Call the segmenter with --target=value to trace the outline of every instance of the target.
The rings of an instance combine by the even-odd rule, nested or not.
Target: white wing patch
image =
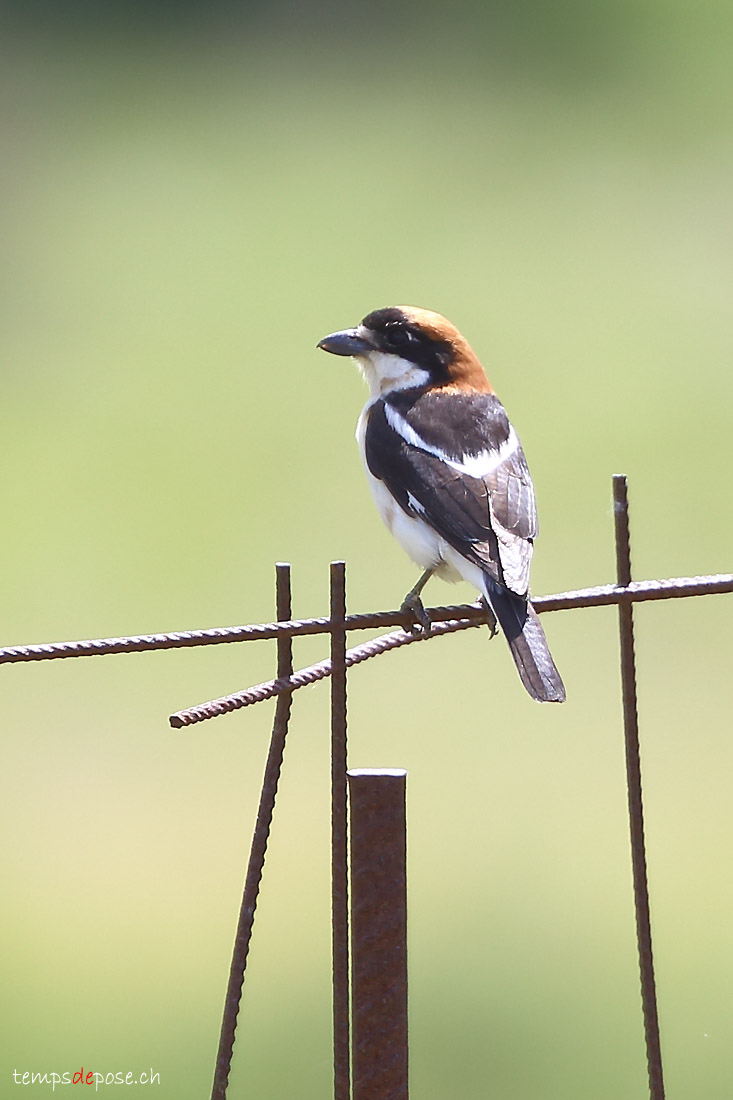
[[[385,402],[384,409],[387,420],[391,427],[408,444],[434,456],[457,472],[476,479],[484,477],[492,473],[507,459],[516,452],[519,446],[519,440],[511,424],[507,439],[496,449],[487,449],[475,454],[464,454],[461,459],[451,458],[438,448],[428,444],[394,408],[389,402]]]
[[[413,494],[408,491],[407,495],[408,497],[408,502],[411,508],[416,512],[421,515],[425,515],[425,508],[418,499],[413,496]]]
[[[492,511],[492,525],[497,539],[502,570],[505,584],[512,591],[520,595],[526,595],[529,588],[529,578],[532,553],[532,543],[513,534],[497,522]]]

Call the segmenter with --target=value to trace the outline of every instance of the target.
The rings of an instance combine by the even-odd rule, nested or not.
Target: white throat
[[[430,380],[429,372],[396,355],[377,351],[373,351],[366,355],[354,357],[368,384],[373,399],[392,391],[408,389],[426,385]]]

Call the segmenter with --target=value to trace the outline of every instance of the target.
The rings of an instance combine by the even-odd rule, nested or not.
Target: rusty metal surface
[[[331,676],[334,1023],[335,1100],[351,1100],[349,1043],[348,886],[346,875],[347,816],[346,787],[346,669],[397,647],[483,625],[489,620],[484,606],[469,603],[428,609],[434,627],[428,636],[407,632],[414,621],[412,614],[398,610],[346,615],[344,563],[332,563],[330,616],[306,619],[291,619],[289,566],[278,565],[277,622],[240,626],[0,648],[0,664],[5,664],[273,639],[278,641],[277,678],[254,687],[175,713],[170,724],[179,728],[277,696],[277,706],[235,941],[211,1100],[225,1100],[240,1001],[294,690]],[[403,902],[378,900],[386,869],[404,858],[404,779],[401,805],[402,825],[394,803],[365,811],[357,825],[359,796],[352,784],[352,849],[353,1075],[355,1100],[405,1100],[407,1093],[406,973],[387,981],[387,959],[405,969]],[[665,1100],[652,947],[644,832],[633,620],[633,603],[733,592],[733,574],[641,581],[632,581],[626,477],[614,476],[614,503],[617,583],[532,598],[537,613],[614,605],[618,607],[623,706],[634,897],[651,1099]],[[330,658],[293,673],[292,638],[307,635],[330,635]],[[401,628],[347,650],[347,632],[382,627]]]
[[[212,1100],[225,1100],[227,1091],[238,1016],[260,885],[275,804],[291,709],[291,696],[287,694],[278,699],[249,858],[234,945],[224,1009],[212,1091]],[[279,562],[276,567],[276,612],[279,619],[288,620],[291,615],[291,589],[290,566]],[[285,677],[292,671],[292,639],[286,636],[278,640],[277,665],[278,677]]]
[[[179,632],[0,647],[0,664],[6,664],[90,656],[153,651],[301,636],[330,634],[330,621],[328,617],[303,619]],[[412,613],[395,610],[349,615],[346,620],[347,630],[369,629],[390,626],[403,626],[408,628],[415,622]],[[478,624],[487,622],[488,618],[484,609],[474,604],[443,606],[430,609],[431,618],[436,623],[451,619],[471,619]]]
[[[349,771],[351,838],[351,861],[353,1074],[354,1100],[408,1100],[407,935],[405,771]]]
[[[349,995],[348,841],[347,738],[346,589],[345,562],[331,562],[330,571],[330,609],[331,631],[330,640],[331,692],[331,835],[332,875],[332,947],[334,1100],[351,1100]]]
[[[179,711],[170,716],[169,721],[174,728],[180,728],[231,712],[304,687],[330,676],[332,671],[332,662],[330,658],[296,672],[290,676],[265,682],[252,688],[226,696]],[[478,626],[483,624],[470,620],[459,620],[434,624],[430,635],[415,635],[402,630],[384,635],[346,651],[345,662],[347,668],[396,648]]]
[[[651,1100],[664,1100],[665,1095],[653,956],[647,871],[639,739],[633,616],[633,605],[623,601],[618,608],[626,767],[634,897],[644,1026]],[[627,481],[624,475],[616,475],[613,479],[614,513],[617,575],[619,585],[628,586],[631,581],[631,559]]]
[[[198,630],[0,647],[0,664],[6,664],[124,653],[146,652],[307,635],[329,634],[330,629],[328,617],[314,618]],[[733,574],[716,575],[631,582],[627,587],[611,584],[533,598],[532,602],[538,613],[589,607],[699,596],[733,592]],[[394,610],[348,615],[346,622],[348,631],[393,626],[409,627],[415,620],[410,613]],[[476,624],[486,623],[488,619],[484,609],[474,604],[436,606],[427,610],[434,625],[448,620],[467,619]]]
[[[616,584],[599,586],[540,597],[531,597],[536,612],[541,613],[585,607],[594,607],[719,594],[733,591],[733,574],[719,574],[715,575],[630,582],[624,586]]]

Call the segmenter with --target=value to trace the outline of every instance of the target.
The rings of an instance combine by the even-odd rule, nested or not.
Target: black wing
[[[533,488],[525,457],[499,400],[491,394],[428,393],[416,396],[405,390],[375,402],[370,411],[365,440],[367,465],[373,475],[384,482],[405,513],[422,516],[449,544],[499,582],[521,596],[527,593],[533,539],[538,531]]]

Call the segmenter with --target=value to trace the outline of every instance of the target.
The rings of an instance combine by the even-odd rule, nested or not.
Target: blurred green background
[[[542,528],[532,580],[538,594],[612,580],[611,473],[629,473],[637,577],[730,571],[732,124],[730,5],[630,0],[411,5],[138,3],[4,3],[2,11],[2,429],[0,643],[6,644],[256,622],[272,617],[274,560],[293,562],[296,615],[326,611],[329,559],[347,559],[351,610],[395,606],[417,575],[373,512],[352,435],[365,390],[352,365],[314,350],[318,338],[380,306],[408,301],[445,312],[473,342],[521,434],[537,484]],[[354,670],[350,683],[351,766],[408,768],[412,1094],[421,1100],[606,1100],[646,1095],[631,895],[614,611],[553,614],[545,624],[569,693],[565,708],[536,707],[522,691],[503,644],[476,632],[412,648]],[[275,651],[267,643],[2,668],[3,785],[3,1096],[11,1094],[12,1071],[159,1071],[158,1095],[183,1100],[208,1096],[243,873],[272,715],[268,705],[182,732],[168,728],[168,712],[270,678]],[[663,1047],[670,1099],[729,1100],[733,1083],[730,670],[729,603],[716,597],[638,608],[637,635],[649,858]],[[330,1087],[328,693],[322,685],[298,694],[249,967],[230,1093],[232,1097],[323,1099]],[[323,656],[323,640],[297,644],[297,667]],[[430,602],[473,597],[434,582]]]

